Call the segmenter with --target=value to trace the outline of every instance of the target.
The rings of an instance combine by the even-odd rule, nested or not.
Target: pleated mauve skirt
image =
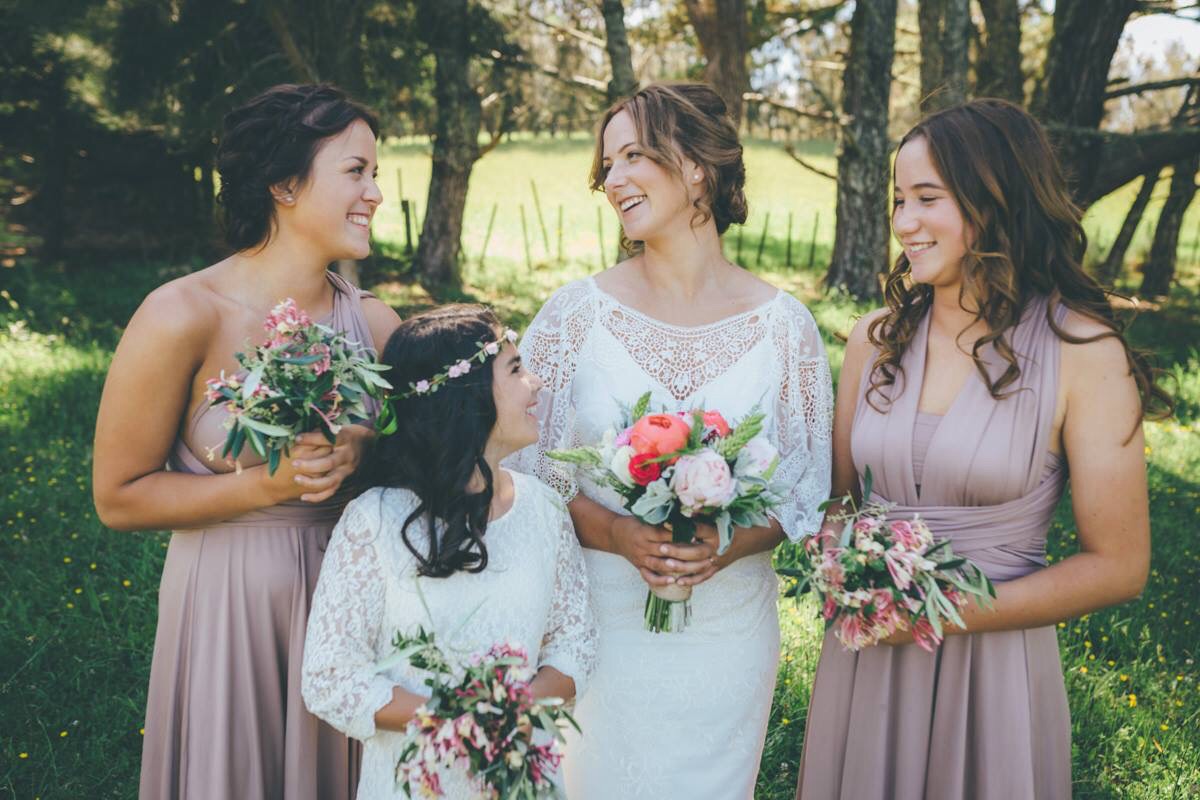
[[[354,797],[359,746],[305,711],[300,691],[302,658],[308,611],[333,524],[284,527],[234,525],[176,533],[171,537],[160,586],[158,623],[148,695],[139,797],[145,800],[344,800]]]
[[[814,682],[797,793],[798,800],[1010,800],[1054,800],[1071,797],[1070,718],[1054,626],[1042,628],[952,636],[932,655],[914,644],[897,647],[881,645],[853,653],[844,649],[831,630],[826,635]]]

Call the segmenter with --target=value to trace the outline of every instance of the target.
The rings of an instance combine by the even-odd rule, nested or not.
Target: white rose
[[[712,450],[704,450],[694,455],[685,455],[676,462],[670,486],[678,498],[685,515],[691,516],[707,508],[725,507],[737,497],[738,486],[724,458]]]
[[[777,461],[778,457],[778,452],[765,436],[756,436],[744,445],[738,454],[735,465],[735,474],[739,477],[746,477],[763,478]]]
[[[632,457],[636,452],[632,446],[627,445],[617,449],[612,458],[609,465],[609,469],[618,479],[624,485],[631,488],[635,486],[635,482],[629,471],[629,463]]]

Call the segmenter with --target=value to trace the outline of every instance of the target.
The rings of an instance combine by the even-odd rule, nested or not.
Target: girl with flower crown
[[[391,653],[395,633],[415,634],[418,626],[434,633],[442,649],[463,660],[502,642],[522,648],[537,671],[531,685],[535,697],[574,698],[592,673],[596,650],[595,626],[588,603],[587,576],[569,515],[558,496],[535,478],[501,469],[500,460],[537,440],[539,423],[532,413],[542,382],[524,368],[512,331],[504,331],[491,310],[456,304],[407,319],[390,338],[381,358],[396,389],[380,422],[384,433],[365,471],[373,486],[349,505],[334,531],[317,588],[307,634],[301,692],[310,711],[364,744],[358,799],[403,797],[396,783],[396,764],[406,744],[405,728],[427,695],[424,674],[407,664],[378,671],[375,665]],[[444,796],[465,799],[480,795],[465,774],[441,775]]]

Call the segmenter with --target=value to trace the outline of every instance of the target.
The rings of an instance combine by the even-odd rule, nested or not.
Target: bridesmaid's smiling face
[[[681,158],[682,179],[652,159],[644,152],[634,120],[628,112],[622,111],[612,117],[603,131],[602,166],[604,173],[603,187],[608,200],[615,210],[627,237],[635,241],[645,241],[659,237],[677,228],[683,233],[690,230],[693,211],[692,202],[699,193],[699,167],[688,159]]]
[[[895,179],[892,224],[894,234],[902,246],[910,265],[913,280],[919,283],[952,287],[962,282],[961,265],[967,250],[968,226],[955,198],[946,186],[931,158],[926,138],[917,137],[904,144],[896,156],[894,171]]]
[[[542,383],[540,379],[524,367],[520,354],[512,343],[504,342],[500,351],[491,361],[493,398],[496,410],[496,421],[488,440],[487,448],[502,458],[538,441],[539,433],[539,423],[534,413]]]
[[[322,254],[327,261],[366,258],[370,253],[370,222],[383,197],[376,182],[377,157],[375,136],[365,121],[357,119],[342,132],[324,141],[314,155],[309,178],[298,190],[288,194],[276,190],[277,210],[281,233],[296,237]]]

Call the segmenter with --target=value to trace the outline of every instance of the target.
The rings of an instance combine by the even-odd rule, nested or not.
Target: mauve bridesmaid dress
[[[813,688],[797,793],[804,800],[988,800],[1069,798],[1071,793],[1070,720],[1054,625],[1031,629],[950,636],[932,655],[915,645],[870,647],[856,654],[845,650],[830,631],[825,638]],[[1066,481],[1066,464],[1049,450],[1057,394],[1060,342],[1047,321],[1047,298],[1031,300],[1008,339],[1018,357],[1021,375],[1002,400],[993,400],[979,374],[973,373],[944,417],[918,413],[917,406],[925,364],[929,319],[927,314],[902,360],[904,373],[887,393],[895,400],[880,413],[865,400],[871,363],[864,370],[852,433],[852,455],[861,479],[868,464],[874,476],[874,496],[897,504],[892,515],[909,518],[918,512],[938,537],[951,539],[955,553],[973,559],[993,581],[1009,581],[1045,567],[1045,535]],[[994,379],[1006,365],[989,345],[983,354]],[[1053,313],[1060,324],[1066,309],[1058,305]]]

